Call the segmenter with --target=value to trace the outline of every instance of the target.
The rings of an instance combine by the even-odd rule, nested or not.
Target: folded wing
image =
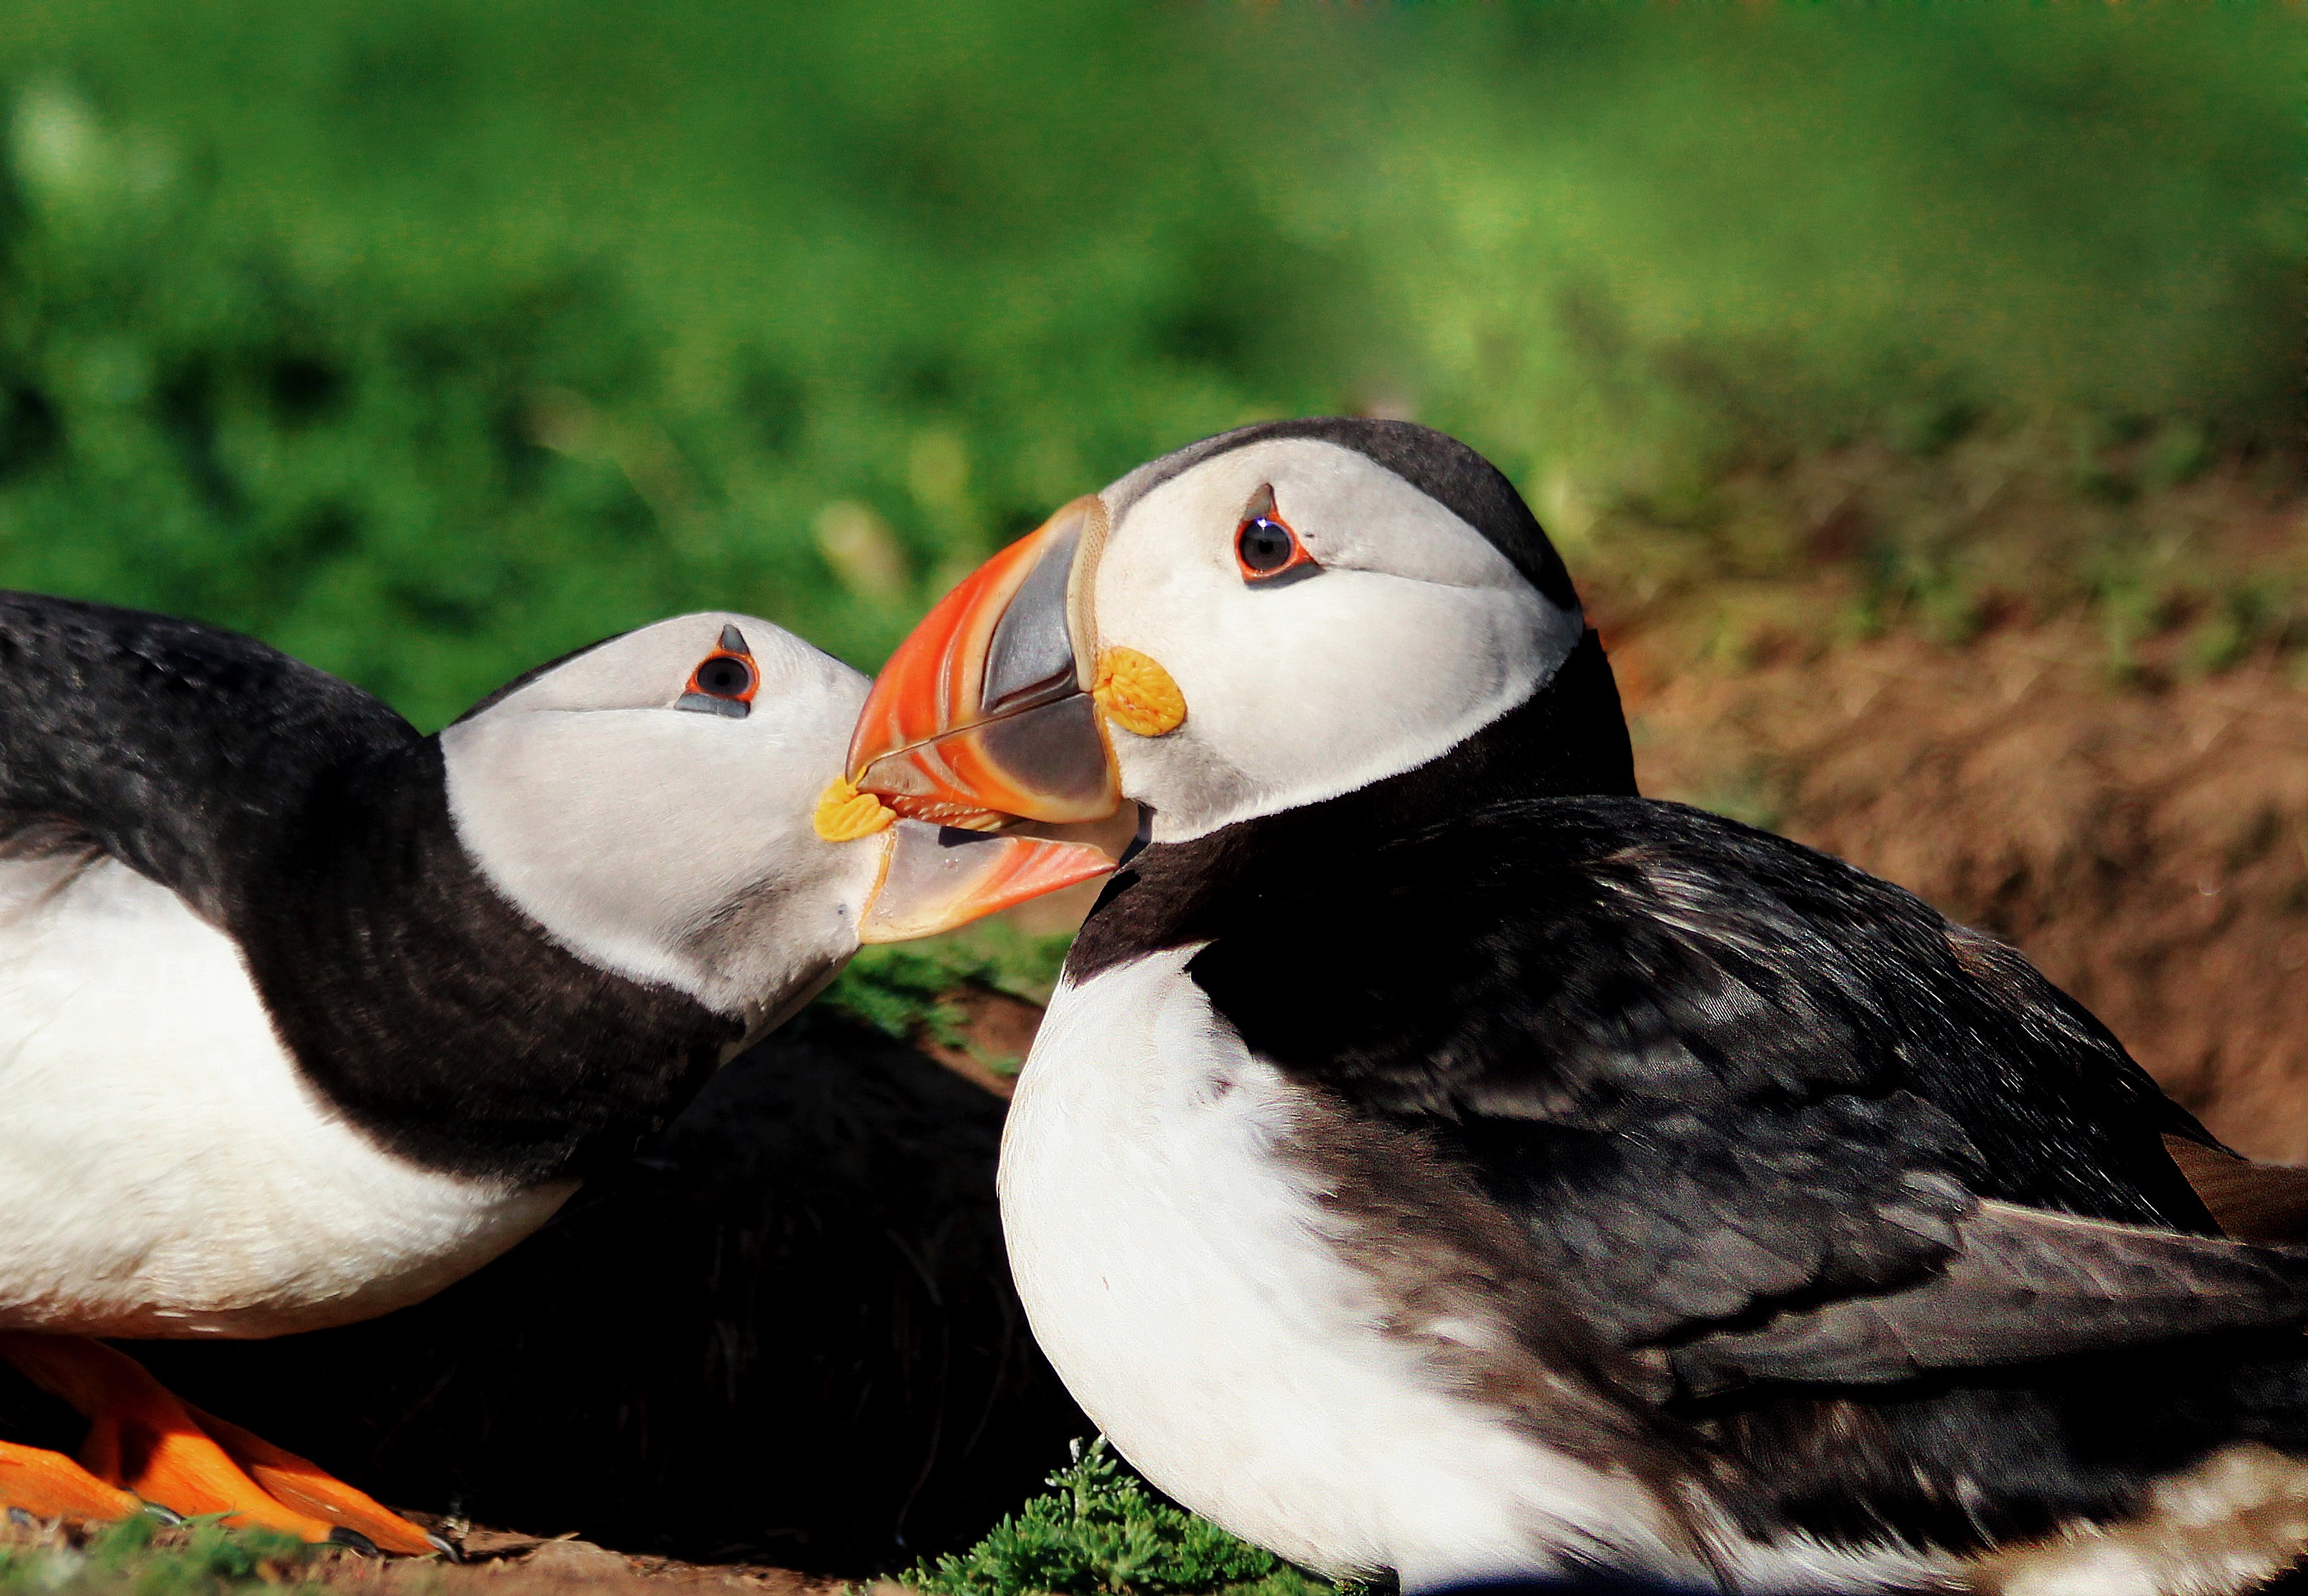
[[[2103,1027],[2005,947],[1953,926],[1913,896],[1796,845],[1677,805],[1598,798],[1504,804],[1394,843],[1305,893],[1271,902],[1196,955],[1189,969],[1255,1052],[1348,1109],[1415,1130],[1519,1224],[1534,1278],[1607,1339],[1672,1374],[1674,1393],[1694,1399],[1752,1383],[1865,1384],[2308,1321],[2308,1255],[2252,1243],[2269,1224],[2226,1235],[2166,1145],[2168,1136],[2198,1165],[2231,1159],[2142,1073]]]

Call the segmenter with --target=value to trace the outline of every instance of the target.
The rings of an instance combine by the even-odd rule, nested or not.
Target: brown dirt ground
[[[1006,1101],[1013,1092],[1015,1070],[1031,1047],[1042,1013],[1038,1005],[1005,993],[973,988],[957,994],[950,1000],[961,1014],[962,1045],[948,1046],[924,1031],[914,1039],[919,1050],[950,1070]]]
[[[466,1560],[458,1565],[328,1554],[312,1568],[319,1583],[346,1593],[374,1592],[375,1596],[480,1596],[518,1589],[527,1596],[611,1596],[642,1588],[664,1594],[669,1586],[702,1596],[841,1596],[851,1582],[764,1565],[699,1565],[665,1557],[621,1553],[569,1534],[550,1539],[472,1528],[457,1535]],[[868,1584],[866,1596],[883,1596],[885,1581]],[[887,1584],[887,1596],[895,1596],[899,1587]]]
[[[838,1596],[851,1587],[843,1581],[773,1567],[696,1565],[660,1557],[624,1555],[571,1536],[547,1538],[473,1529],[458,1534],[466,1549],[464,1562],[366,1557],[326,1548],[302,1559],[259,1567],[264,1583],[382,1596],[479,1596],[518,1589],[527,1596],[620,1596],[630,1591],[687,1590],[698,1596]],[[78,1549],[91,1534],[84,1526],[42,1523],[29,1526],[0,1523],[0,1547],[13,1552],[40,1548]],[[153,1545],[163,1551],[188,1540],[185,1530],[159,1530]],[[866,1587],[866,1596],[897,1596],[898,1587],[879,1582]]]

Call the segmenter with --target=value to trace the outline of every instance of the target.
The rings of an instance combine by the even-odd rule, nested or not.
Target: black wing
[[[213,919],[236,856],[309,795],[317,774],[418,740],[418,733],[390,708],[359,689],[251,639],[185,620],[30,594],[0,592],[0,820],[11,836],[75,834],[177,891]]]
[[[2161,1141],[2210,1142],[2094,1020],[2010,950],[1951,924],[1910,894],[1793,843],[1679,806],[1614,797],[1500,805],[1345,861],[1310,890],[1267,895],[1192,959],[1190,971],[1256,1053],[1362,1112],[1417,1130],[1514,1216],[1556,1291],[1619,1345],[1661,1350],[1694,1394],[1752,1380],[1864,1382],[2308,1318],[2308,1265],[2289,1253],[2222,1239]]]

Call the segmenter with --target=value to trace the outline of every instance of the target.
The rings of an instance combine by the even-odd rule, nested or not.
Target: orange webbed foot
[[[444,1549],[427,1532],[314,1464],[237,1426],[185,1404],[193,1419],[273,1499],[288,1508],[364,1537],[379,1549],[406,1555],[426,1555]]]
[[[0,1354],[41,1387],[65,1402],[91,1421],[77,1471],[86,1486],[74,1486],[51,1463],[24,1474],[24,1488],[47,1490],[54,1500],[76,1488],[91,1508],[49,1509],[16,1497],[5,1454],[0,1454],[0,1499],[45,1516],[119,1518],[151,1501],[185,1516],[222,1514],[228,1525],[268,1527],[314,1542],[348,1540],[346,1530],[386,1551],[421,1556],[438,1549],[424,1531],[302,1458],[184,1403],[126,1355],[84,1337],[0,1333]],[[59,1454],[16,1451],[76,1468]]]
[[[61,1453],[0,1441],[0,1505],[22,1510],[37,1518],[100,1522],[122,1519],[141,1511],[142,1504],[134,1494],[97,1478],[80,1463]]]

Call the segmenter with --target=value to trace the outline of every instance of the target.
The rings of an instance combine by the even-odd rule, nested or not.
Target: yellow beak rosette
[[[831,843],[858,840],[885,829],[897,819],[896,813],[874,795],[863,792],[845,778],[837,776],[822,793],[814,811],[814,828],[819,837]]]
[[[1118,646],[1104,650],[1098,656],[1092,696],[1109,720],[1135,735],[1150,738],[1163,736],[1184,723],[1187,712],[1183,693],[1160,662],[1138,651]]]

